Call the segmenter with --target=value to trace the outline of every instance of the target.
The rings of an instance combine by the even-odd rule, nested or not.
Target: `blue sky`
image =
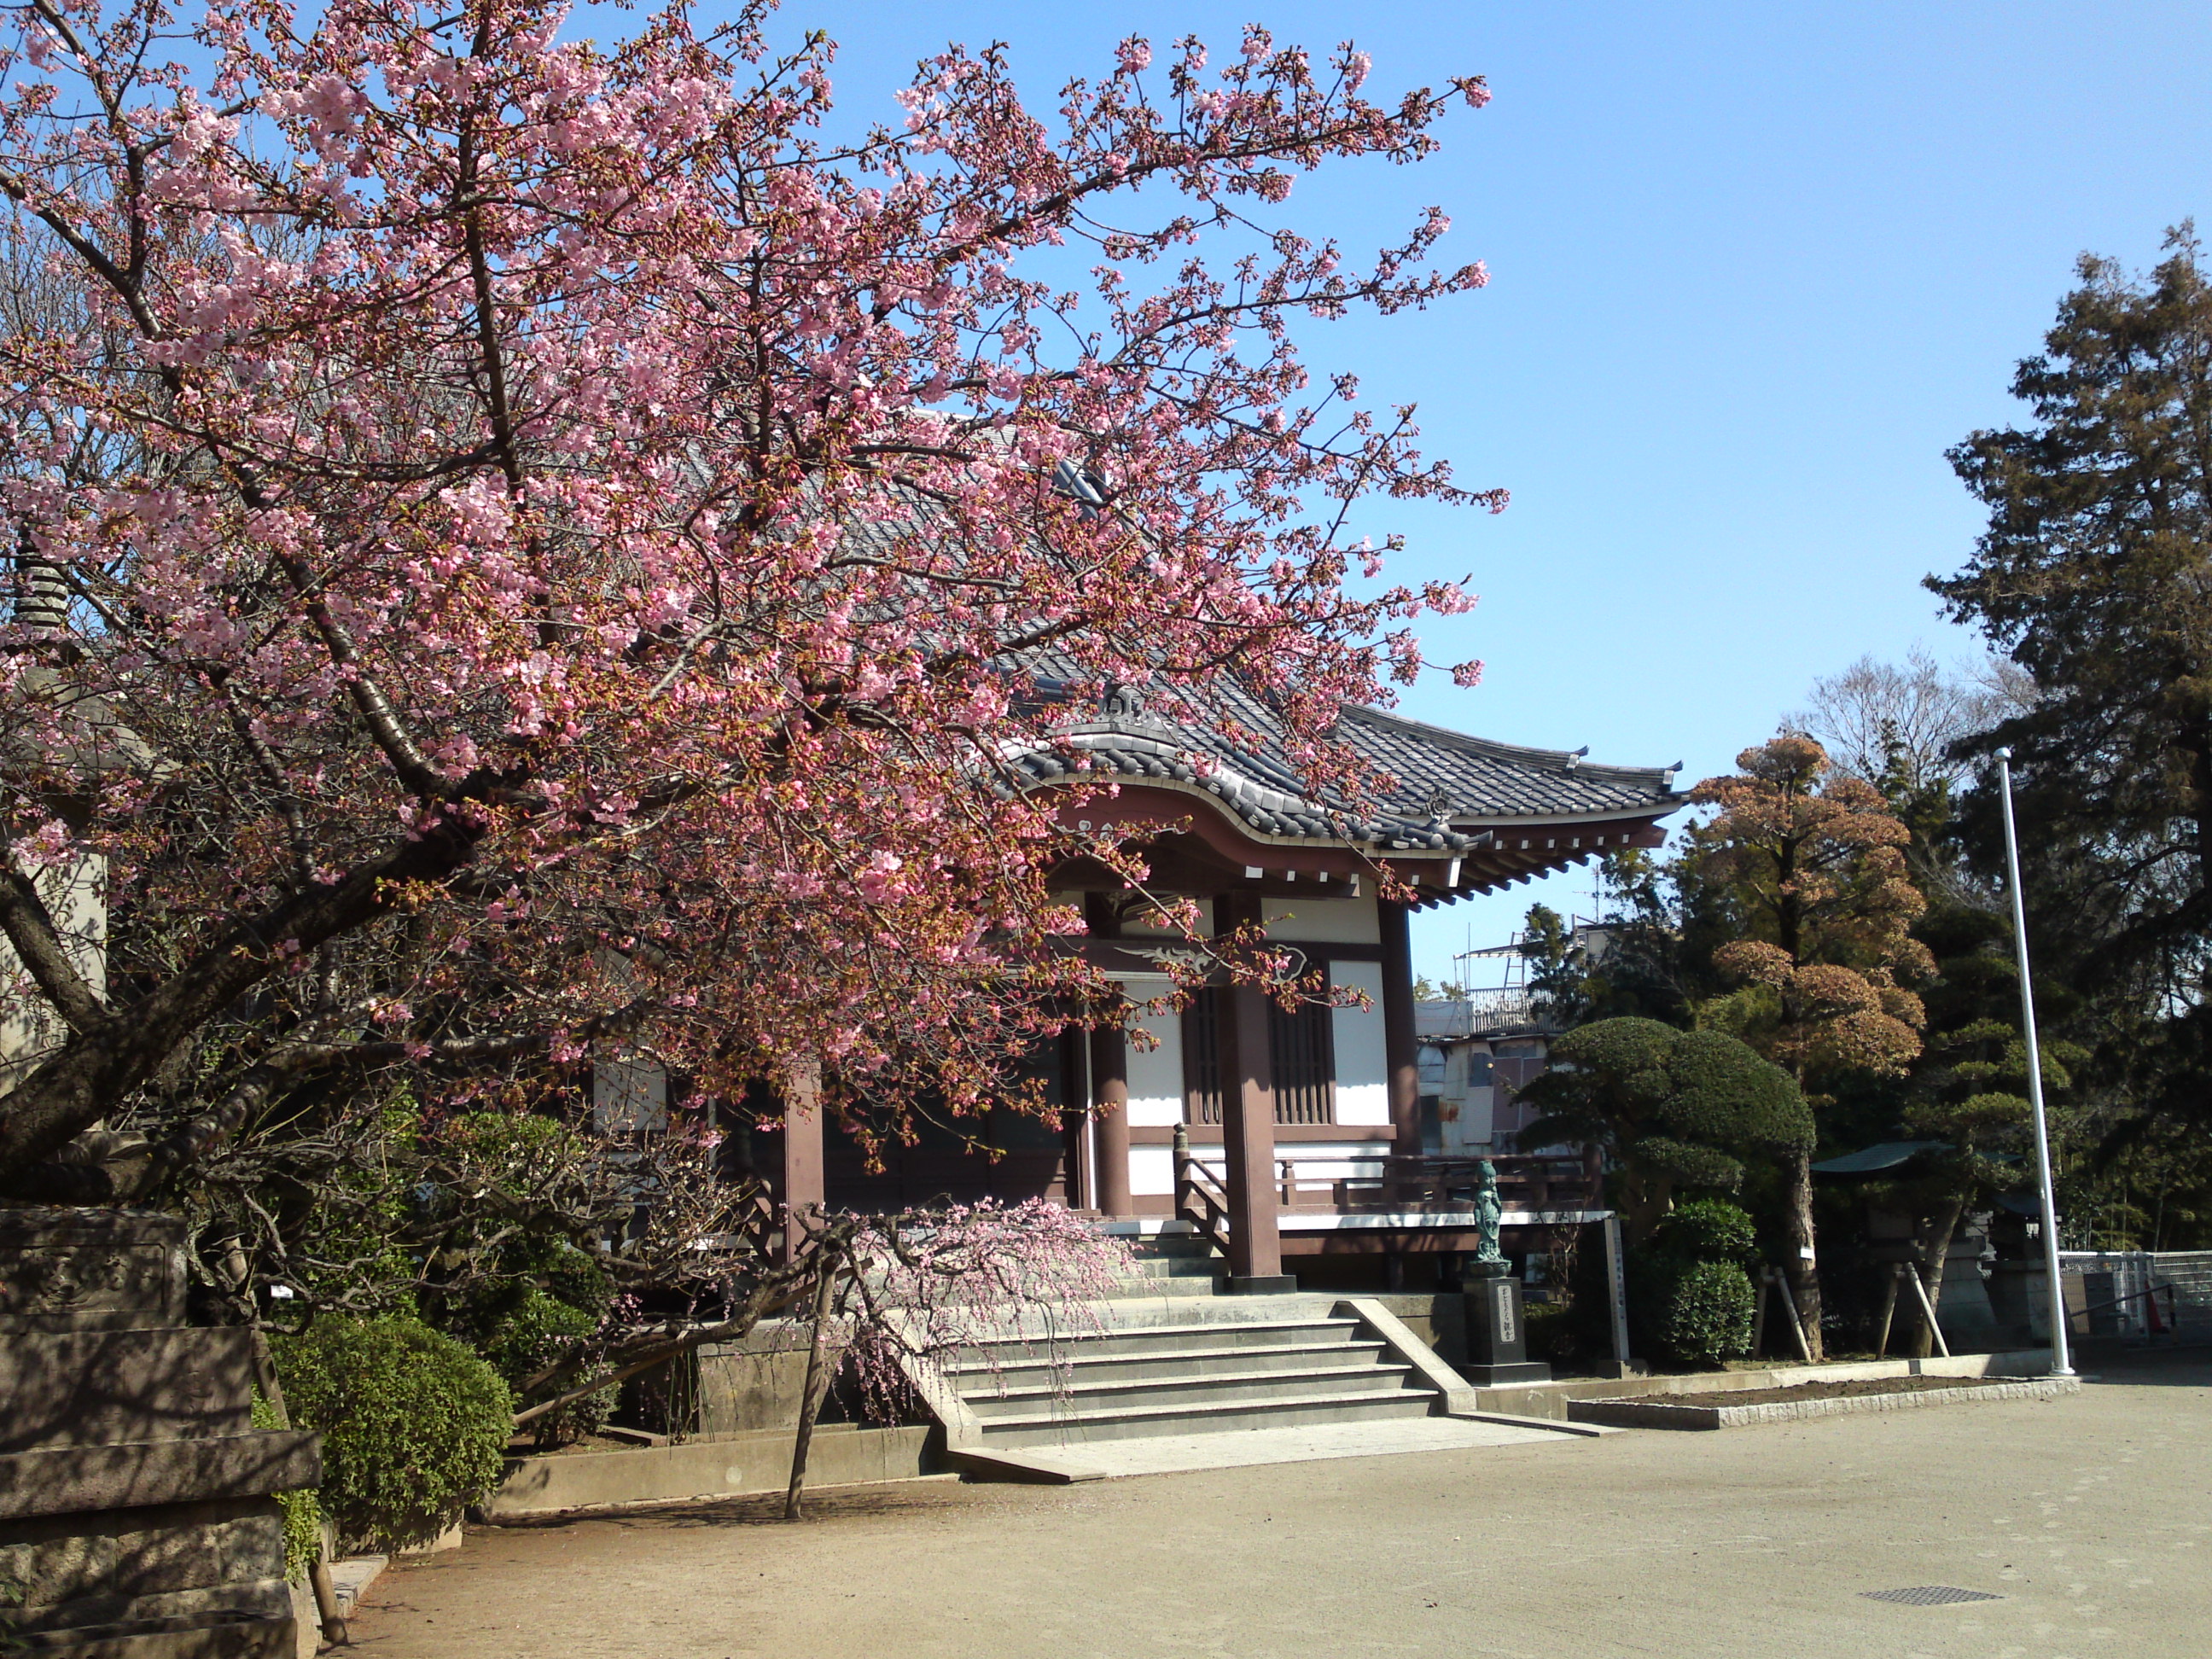
[[[1247,20],[1317,48],[1351,35],[1374,55],[1376,90],[1484,73],[1496,101],[1446,124],[1444,154],[1416,169],[1372,168],[1300,185],[1293,222],[1372,246],[1433,200],[1454,215],[1448,261],[1486,260],[1492,287],[1421,315],[1311,328],[1304,339],[1316,365],[1358,369],[1376,400],[1419,402],[1429,448],[1453,458],[1462,481],[1512,489],[1503,516],[1395,508],[1370,524],[1408,534],[1407,574],[1468,574],[1484,600],[1470,617],[1430,625],[1432,660],[1486,659],[1486,684],[1462,692],[1441,676],[1404,700],[1415,716],[1508,740],[1592,749],[1594,760],[1685,765],[1693,781],[1769,733],[1816,676],[1919,643],[1954,657],[1975,641],[1943,623],[1918,579],[1963,562],[1979,522],[1942,453],[1970,430],[2014,417],[2005,391],[2014,360],[2034,349],[2083,249],[2149,264],[2169,223],[2212,215],[2212,10],[2200,3],[1630,4],[1184,4],[892,6],[794,0],[777,28],[823,27],[842,45],[834,81],[845,114],[884,114],[915,58],[948,41],[1006,40],[1033,105],[1047,110],[1068,75],[1099,72],[1120,35],[1199,36],[1231,49]],[[1417,965],[1440,978],[1464,943],[1503,939],[1534,896],[1568,908],[1589,884],[1571,876],[1431,914],[1416,925]]]

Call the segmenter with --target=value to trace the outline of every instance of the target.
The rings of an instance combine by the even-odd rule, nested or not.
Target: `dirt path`
[[[783,1527],[755,1503],[472,1535],[464,1549],[387,1574],[354,1626],[363,1659],[938,1659],[1395,1656],[1777,1656],[2197,1659],[2212,1640],[2212,1364],[2202,1358],[2106,1369],[2105,1380],[2073,1398],[1819,1420],[1712,1437],[1628,1432],[1603,1439],[1164,1476],[1058,1488],[929,1483],[825,1500],[808,1524]],[[1930,1607],[1871,1601],[1863,1591],[1953,1585],[2000,1599]]]

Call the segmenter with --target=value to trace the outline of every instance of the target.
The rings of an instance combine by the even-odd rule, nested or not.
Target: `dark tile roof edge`
[[[1423,722],[1365,705],[1345,704],[1341,716],[1363,723],[1393,730],[1409,738],[1443,747],[1465,750],[1512,764],[1558,772],[1582,780],[1601,781],[1632,787],[1641,785],[1655,789],[1659,799],[1679,801],[1685,798],[1674,794],[1670,781],[1677,769],[1668,767],[1627,767],[1578,761],[1576,752],[1508,744]]]

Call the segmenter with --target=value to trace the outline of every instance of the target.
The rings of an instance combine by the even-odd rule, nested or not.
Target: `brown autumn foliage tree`
[[[1714,951],[1715,966],[1745,982],[1743,989],[1703,1009],[1700,1021],[1724,1026],[1793,1074],[1816,1109],[1827,1098],[1817,1091],[1820,1079],[1844,1072],[1896,1076],[1919,1054],[1925,1012],[1910,986],[1933,973],[1931,958],[1907,931],[1926,902],[1910,878],[1905,852],[1911,833],[1874,784],[1834,769],[1819,742],[1789,732],[1738,755],[1739,773],[1700,782],[1692,798],[1720,811],[1693,835],[1690,859],[1700,885],[1729,896],[1735,936]],[[1812,1356],[1821,1355],[1820,1301],[1815,1261],[1810,1149],[1785,1152],[1791,1285]]]

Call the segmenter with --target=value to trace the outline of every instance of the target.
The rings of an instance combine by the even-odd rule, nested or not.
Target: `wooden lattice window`
[[[1270,1059],[1274,1091],[1274,1121],[1279,1124],[1328,1124],[1334,1121],[1333,1011],[1327,1006],[1304,1005],[1288,1013],[1269,1001]],[[1211,988],[1196,994],[1183,1017],[1188,1121],[1216,1125],[1223,1121],[1218,1031],[1220,991]]]
[[[1222,1120],[1217,1018],[1217,992],[1211,988],[1197,991],[1182,1017],[1187,1096],[1187,1121],[1218,1125]]]
[[[1274,1096],[1274,1121],[1279,1125],[1328,1124],[1333,1121],[1333,1011],[1327,1006],[1303,1003],[1288,1013],[1271,1000],[1269,1005],[1269,1034]]]

